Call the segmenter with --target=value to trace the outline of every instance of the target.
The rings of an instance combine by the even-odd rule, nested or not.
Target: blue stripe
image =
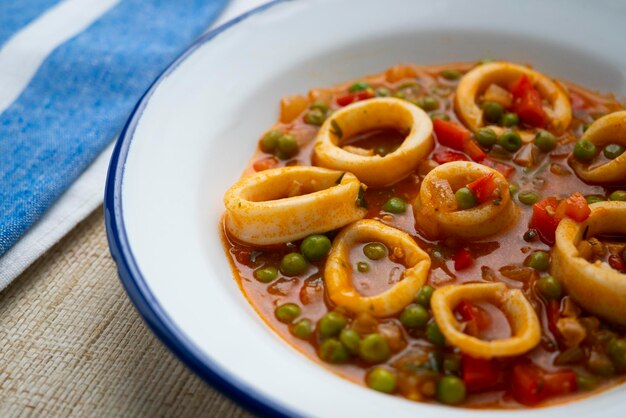
[[[0,3],[0,47],[15,33],[30,23],[44,12],[54,5],[60,2],[60,0],[2,0]]]
[[[19,238],[54,202],[118,133],[137,101],[156,76],[206,29],[226,4],[226,0],[125,0],[82,33],[52,53],[20,96],[0,117],[0,255],[7,251]]]

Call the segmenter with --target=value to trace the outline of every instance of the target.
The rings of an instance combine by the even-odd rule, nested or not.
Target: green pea
[[[461,356],[457,354],[449,354],[444,357],[443,364],[443,368],[446,373],[451,374],[456,374],[460,373],[461,369]]]
[[[391,93],[389,89],[384,87],[380,87],[375,90],[375,95],[378,97],[387,97],[391,96]]]
[[[424,285],[418,292],[416,296],[415,301],[421,305],[427,308],[430,306],[430,300],[435,289],[428,285]]]
[[[435,321],[431,321],[426,328],[426,339],[434,345],[441,348],[445,346],[445,336],[441,332]]]
[[[325,113],[318,109],[312,109],[305,114],[304,119],[305,123],[312,125],[318,126],[322,125],[325,119]]]
[[[541,198],[541,196],[537,193],[533,191],[529,191],[531,192],[523,192],[518,194],[518,200],[522,203],[530,206],[538,202]]]
[[[340,341],[335,338],[331,338],[322,342],[320,346],[319,353],[320,358],[326,362],[336,364],[340,363],[344,363],[349,360],[350,354],[347,349]]]
[[[404,213],[407,207],[407,203],[402,199],[398,197],[392,197],[382,206],[383,210],[396,214]]]
[[[494,123],[498,123],[500,120],[504,112],[504,109],[502,105],[496,102],[485,102],[482,106],[483,113],[483,117],[487,122]]]
[[[596,388],[598,384],[597,380],[595,377],[588,375],[584,375],[577,372],[576,377],[577,389],[584,391],[588,391],[592,390]]]
[[[429,315],[427,310],[421,305],[417,304],[409,304],[402,312],[400,318],[400,322],[407,328],[423,328],[427,323],[429,319]]]
[[[349,91],[350,92],[352,93],[365,90],[371,87],[370,83],[365,82],[361,81],[355,83],[350,86]]]
[[[300,246],[300,250],[303,255],[310,261],[318,261],[324,258],[329,252],[331,248],[331,241],[327,236],[319,234],[311,235],[305,238],[302,242]]]
[[[609,200],[614,201],[626,201],[626,191],[622,190],[618,190],[613,192],[609,195]]]
[[[419,107],[426,111],[432,111],[438,109],[440,104],[438,99],[434,97],[430,96],[426,96],[419,101]]]
[[[286,255],[282,259],[280,265],[280,271],[284,274],[288,276],[296,276],[303,273],[307,270],[308,264],[304,256],[298,253],[293,252]]]
[[[583,133],[587,131],[591,125],[592,124],[588,124],[586,123],[582,125],[582,129]]]
[[[615,367],[611,361],[611,360],[606,354],[595,351],[591,351],[591,353],[587,361],[587,366],[589,370],[593,373],[597,375],[604,376],[612,376],[615,372]]]
[[[389,346],[385,337],[380,334],[374,333],[375,334],[370,334],[363,338],[360,345],[359,356],[365,361],[369,363],[380,363],[385,361],[390,357],[391,353]]]
[[[466,187],[458,189],[455,193],[456,202],[459,209],[469,209],[474,207],[477,205],[477,201],[473,193]]]
[[[313,324],[311,320],[304,318],[306,319],[301,319],[296,322],[292,325],[291,332],[296,337],[304,340],[308,340],[313,332]]]
[[[275,311],[275,315],[279,321],[288,324],[293,322],[301,313],[301,308],[297,305],[293,303],[287,303],[277,307]]]
[[[562,285],[557,279],[552,276],[546,276],[537,280],[537,285],[538,289],[542,295],[548,299],[560,299],[563,293]]]
[[[368,263],[363,261],[359,261],[361,262],[357,262],[357,270],[362,273],[365,273],[369,271],[370,269],[370,267]]]
[[[548,253],[544,251],[535,251],[527,258],[526,263],[527,266],[539,271],[546,271],[549,267],[550,261],[550,257]]]
[[[556,147],[557,143],[557,138],[553,134],[548,131],[544,130],[540,130],[535,136],[534,141],[535,144],[541,151],[546,152],[552,151]]]
[[[286,134],[281,136],[278,140],[277,149],[277,156],[282,159],[289,159],[299,152],[299,147],[296,138],[290,134]]]
[[[256,270],[254,273],[255,278],[259,281],[263,283],[268,283],[276,279],[278,275],[278,268],[271,266],[267,267],[264,267]]]
[[[346,317],[342,314],[334,311],[331,311],[324,315],[320,320],[318,324],[319,334],[324,338],[332,337],[337,336],[346,325],[347,321]]]
[[[440,112],[436,112],[430,115],[432,121],[433,120],[438,119],[446,121],[450,121],[450,116],[445,113]]]
[[[380,392],[387,393],[393,393],[396,388],[396,378],[394,374],[390,371],[386,369],[381,367],[377,367],[368,374],[366,380],[367,385],[371,388]]]
[[[384,244],[377,242],[372,242],[374,243],[369,243],[364,246],[363,251],[364,255],[368,258],[372,260],[377,260],[381,259],[387,255],[387,248]]]
[[[498,138],[496,132],[489,128],[481,128],[476,132],[475,136],[478,143],[482,146],[486,148],[491,147],[497,143]]]
[[[611,340],[607,346],[607,353],[611,359],[616,368],[621,371],[626,370],[626,337],[621,339],[615,339]]]
[[[310,105],[310,109],[314,110],[315,109],[320,110],[321,112],[325,114],[328,110],[329,108],[327,104],[325,102],[321,101],[315,101]]]
[[[458,377],[449,375],[440,379],[437,385],[436,395],[439,402],[451,405],[459,404],[465,400],[466,396],[466,388],[464,382]]]
[[[574,157],[578,160],[582,162],[587,162],[594,158],[597,152],[596,146],[592,142],[587,139],[583,138],[576,142],[573,151]]]
[[[273,152],[277,147],[280,139],[283,135],[279,130],[273,130],[266,133],[263,137],[260,142],[260,147],[262,151],[269,153]]]
[[[608,144],[603,150],[603,152],[606,158],[610,159],[614,159],[618,157],[622,154],[624,153],[625,149],[624,147],[618,144]]]
[[[601,196],[593,195],[589,195],[591,196],[586,196],[585,198],[588,204],[592,204],[594,203],[606,201],[606,199]]]
[[[352,329],[344,328],[339,335],[339,339],[350,352],[354,354],[358,353],[360,342],[360,337],[358,333]]]
[[[501,147],[510,152],[514,152],[520,149],[522,145],[522,141],[520,135],[515,131],[506,131],[500,135],[498,139],[498,143]]]
[[[519,186],[517,185],[518,184],[513,182],[509,184],[509,190],[511,195],[515,195],[519,190]]]
[[[505,127],[511,127],[519,124],[519,118],[517,114],[510,112],[506,112],[508,113],[503,114],[500,120],[500,124]]]
[[[460,71],[452,69],[447,69],[443,71],[442,70],[441,75],[442,77],[447,80],[455,80],[459,79],[462,75]]]

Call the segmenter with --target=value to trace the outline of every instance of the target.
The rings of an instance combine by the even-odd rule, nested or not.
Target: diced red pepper
[[[522,122],[534,127],[542,127],[546,125],[547,120],[547,116],[542,106],[542,98],[541,94],[533,85],[529,78],[524,74],[515,82],[511,85],[510,90],[514,97],[513,111],[517,114]]]
[[[558,202],[555,197],[548,197],[533,205],[533,214],[529,223],[529,228],[537,230],[540,238],[543,242],[551,246],[554,245],[555,237],[555,232],[560,220],[555,217]]]
[[[473,258],[470,252],[464,248],[460,248],[455,254],[453,258],[454,260],[454,266],[456,271],[463,270],[470,267],[473,263]]]
[[[549,397],[558,396],[570,393],[576,391],[576,375],[573,371],[567,370],[549,373],[531,363],[527,364],[518,364],[513,367],[511,383],[511,391],[515,399],[519,402],[526,405],[535,405]]]
[[[450,151],[437,151],[433,156],[433,158],[437,163],[442,164],[454,161],[466,161],[469,159],[463,154],[458,152]]]
[[[471,136],[471,132],[462,126],[454,122],[446,121],[438,118],[433,121],[433,126],[438,142],[443,145],[462,152],[464,150],[465,142],[469,140]]]
[[[479,203],[484,203],[492,199],[497,188],[493,173],[490,173],[475,180],[467,185],[467,187],[474,195]]]
[[[249,266],[251,263],[251,257],[252,251],[244,250],[240,250],[242,251],[238,251],[234,252],[235,257],[239,263]]]
[[[551,300],[546,307],[546,312],[548,327],[555,339],[558,339],[560,335],[558,329],[556,325],[560,317],[560,302],[556,300]]]
[[[364,90],[348,94],[338,97],[336,100],[337,104],[341,106],[345,106],[359,101],[368,99],[374,97],[374,92],[370,89],[366,89]]]
[[[623,271],[626,270],[626,263],[623,258],[619,255],[613,254],[611,254],[608,259],[608,262],[610,266],[614,269],[619,271]]]
[[[478,144],[470,139],[468,139],[464,145],[464,151],[469,155],[471,159],[477,162],[481,162],[486,158],[486,154]]]
[[[462,355],[462,376],[468,392],[478,392],[492,388],[499,384],[499,374],[497,366],[492,360],[474,358],[466,355]]]
[[[589,205],[584,196],[581,193],[577,192],[560,202],[557,208],[555,216],[558,219],[562,219],[566,216],[577,222],[581,222],[585,220],[590,216],[591,212]]]
[[[487,312],[481,308],[466,301],[461,301],[456,309],[460,314],[464,321],[466,321],[466,325],[465,332],[470,335],[477,337],[480,337],[481,332],[488,328],[491,322],[491,318]]]
[[[256,161],[253,165],[254,170],[258,172],[261,171],[277,167],[279,165],[279,161],[274,157],[268,157]]]
[[[515,168],[509,165],[502,163],[494,161],[486,157],[482,162],[482,164],[494,169],[501,173],[507,179],[515,172]]]

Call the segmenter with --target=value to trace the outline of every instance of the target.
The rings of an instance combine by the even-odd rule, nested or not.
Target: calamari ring
[[[595,121],[585,132],[584,137],[596,145],[601,147],[612,143],[616,143],[626,147],[626,111],[618,111],[607,115]],[[588,170],[586,165],[573,158],[570,159],[570,163],[580,178],[587,182],[599,183],[618,182],[626,183],[626,153],[623,153],[616,158],[604,164]]]
[[[559,85],[541,73],[523,66],[507,62],[495,62],[478,66],[465,74],[458,84],[455,97],[455,109],[460,118],[473,132],[484,126],[483,112],[477,103],[477,98],[492,84],[509,85],[518,79],[521,75],[526,74],[542,95],[549,102],[550,107],[547,111],[550,121],[549,129],[559,133],[563,132],[570,124],[572,116],[571,106],[567,92]],[[527,141],[535,136],[532,131],[521,131],[522,138]],[[502,129],[496,126],[489,126],[498,132]]]
[[[426,281],[431,262],[430,258],[426,252],[421,249],[409,235],[399,230],[370,219],[358,221],[343,229],[335,239],[328,257],[324,273],[324,278],[329,297],[336,305],[343,307],[355,313],[368,313],[377,317],[385,317],[398,313],[412,301],[419,290]],[[403,255],[402,263],[406,268],[402,279],[386,291],[374,296],[363,296],[352,286],[351,277],[352,268],[349,259],[350,248],[360,242],[367,242],[373,240],[378,241],[393,249],[398,247]]]
[[[270,245],[299,239],[315,233],[322,233],[341,227],[364,217],[367,210],[357,205],[357,201],[362,185],[353,174],[316,167],[294,166],[266,170],[242,178],[225,193],[224,200],[226,209],[225,226],[229,233],[241,241],[257,245]]]
[[[416,223],[419,229],[432,239],[448,237],[456,237],[466,239],[479,239],[496,233],[512,225],[518,217],[519,209],[510,197],[509,184],[502,174],[495,170],[478,163],[462,161],[441,164],[429,172],[423,180],[418,197],[413,205]],[[440,207],[438,184],[443,180],[448,182],[453,191],[465,186],[472,181],[492,172],[498,188],[500,196],[499,203],[487,202],[470,209],[450,211]]]
[[[575,301],[589,311],[609,321],[622,325],[626,325],[626,275],[619,272],[603,262],[591,263],[579,255],[577,248],[582,239],[605,233],[626,235],[626,202],[611,201],[591,204],[591,214],[586,221],[579,223],[567,218],[562,220],[556,230],[555,246],[552,253],[551,274],[561,281],[569,294]]]
[[[540,342],[541,332],[539,321],[533,308],[520,290],[516,289],[510,289],[503,283],[473,283],[461,285],[450,285],[437,289],[433,294],[431,301],[431,306],[436,323],[448,342],[457,347],[463,352],[473,357],[489,359],[495,357],[506,357],[520,355],[530,350]],[[462,324],[456,320],[454,312],[457,305],[463,300],[471,302],[480,300],[489,302],[499,307],[506,316],[511,327],[512,336],[504,339],[485,341],[462,332]]]
[[[319,130],[314,148],[313,161],[315,165],[354,173],[361,181],[372,187],[379,187],[389,185],[409,175],[433,148],[432,123],[428,115],[418,107],[406,101],[394,98],[375,98],[354,103],[339,110],[326,120]],[[362,132],[380,128],[395,128],[408,133],[400,147],[394,151],[384,156],[376,155],[359,155],[340,148],[339,141]]]

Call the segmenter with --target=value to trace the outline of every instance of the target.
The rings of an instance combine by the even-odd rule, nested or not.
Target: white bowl
[[[231,397],[257,413],[280,416],[354,417],[466,417],[491,416],[557,417],[590,416],[601,410],[603,418],[626,416],[626,387],[621,386],[584,400],[553,407],[515,411],[497,410],[481,411],[422,404],[384,395],[344,380],[306,358],[277,336],[257,315],[238,288],[219,239],[223,192],[237,180],[251,155],[259,135],[276,121],[280,97],[378,72],[394,64],[405,62],[433,64],[493,57],[531,64],[543,72],[602,91],[611,91],[623,96],[626,91],[626,7],[620,1],[563,1],[362,0],[313,0],[293,2],[276,2],[260,8],[208,34],[180,58],[155,83],[136,108],[116,146],[110,168],[105,199],[107,229],[112,252],[128,294],[152,329],[190,368]]]

